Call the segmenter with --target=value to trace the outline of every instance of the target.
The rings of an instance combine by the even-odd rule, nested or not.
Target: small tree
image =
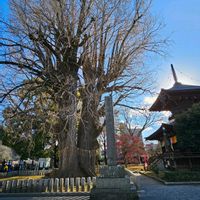
[[[200,104],[194,104],[191,108],[184,112],[176,116],[176,120],[175,129],[177,137],[177,142],[178,148],[184,151],[200,152]]]
[[[53,135],[52,131],[53,127],[52,127],[56,120],[55,121],[54,113],[55,107],[51,100],[47,94],[40,91],[37,95],[30,92],[27,99],[26,97],[26,93],[29,88],[28,86],[25,86],[19,89],[18,89],[14,101],[11,102],[9,106],[3,110],[4,123],[2,127],[4,131],[3,134],[3,144],[12,147],[23,159],[30,158],[49,157],[52,148],[45,149],[46,146],[52,147],[52,143],[54,143],[56,139],[56,135]],[[47,117],[51,114],[51,118]],[[19,105],[15,102],[20,102]]]
[[[128,163],[140,163],[140,155],[144,154],[145,152],[143,144],[140,138],[136,136],[133,136],[129,134],[119,134],[121,135],[117,135],[117,142],[116,142],[118,154],[119,159],[124,161],[125,165],[126,167]]]

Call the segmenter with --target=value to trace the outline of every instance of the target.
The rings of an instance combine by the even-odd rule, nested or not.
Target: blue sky
[[[162,87],[170,87],[172,83],[172,78],[170,68],[170,64],[173,63],[177,72],[178,78],[181,82],[192,84],[200,84],[200,76],[199,78],[200,70],[200,19],[200,0],[189,0],[191,1],[183,0],[153,0],[152,9],[152,13],[161,21],[165,24],[165,26],[160,34],[164,36],[170,36],[171,43],[167,50],[169,55],[165,57],[156,57],[156,60],[152,62],[153,67],[157,68],[158,76],[158,91]],[[6,14],[8,11],[8,0],[0,0],[0,13]]]
[[[200,0],[192,0],[188,1],[184,0],[169,0],[165,1],[159,0],[153,0],[153,13],[161,19],[164,23],[166,27],[162,30],[162,34],[167,36],[169,35],[172,42],[171,46],[168,49],[169,56],[165,58],[160,58],[157,60],[155,62],[159,69],[158,73],[159,77],[158,81],[161,87],[170,87],[172,83],[172,78],[170,68],[170,64],[173,63],[177,73],[179,81],[188,84],[200,84],[200,27]]]
[[[152,13],[161,21],[166,25],[162,30],[160,34],[164,37],[170,36],[171,44],[167,49],[168,55],[164,57],[155,57],[151,63],[151,67],[157,70],[157,92],[159,92],[161,88],[168,88],[172,86],[173,82],[170,66],[171,62],[174,65],[179,81],[185,84],[191,84],[200,85],[200,0],[153,0]],[[2,13],[6,15],[8,11],[8,5],[7,0],[0,0],[0,14]],[[144,136],[148,135],[153,131],[151,130],[145,132]],[[148,97],[146,102],[151,101],[151,97]]]
[[[174,65],[178,78],[181,83],[187,84],[200,85],[200,20],[200,0],[192,0],[188,1],[184,0],[154,0],[153,2],[152,13],[166,25],[161,32],[161,36],[170,36],[171,43],[169,47],[167,48],[168,54],[166,57],[157,57],[152,63],[153,67],[157,69],[157,92],[159,92],[161,88],[170,88],[174,84],[170,67],[170,63]],[[152,127],[143,133],[144,138],[145,137],[152,133],[159,125]],[[146,97],[147,102],[152,103],[152,100],[156,97]]]
[[[8,9],[8,0],[0,0],[0,11],[4,13],[7,13]]]

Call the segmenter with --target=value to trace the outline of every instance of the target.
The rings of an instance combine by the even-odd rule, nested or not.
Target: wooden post
[[[30,192],[34,191],[33,188],[33,179],[30,179],[29,182],[29,186],[28,191]]]
[[[81,191],[84,192],[85,190],[85,178],[83,176],[81,179]]]
[[[3,181],[2,184],[2,192],[5,193],[6,191],[6,187],[7,181]]]
[[[78,177],[76,177],[76,192],[79,192],[80,182],[80,178]]]
[[[49,190],[50,192],[54,192],[54,179],[52,177],[50,180],[49,186]]]
[[[30,186],[31,188],[30,183],[30,179],[28,179],[26,185],[26,191],[29,192],[30,192]]]
[[[27,192],[28,192],[29,180],[25,180],[25,184],[24,191]]]
[[[10,192],[13,193],[15,192],[16,180],[12,180],[11,183]]]
[[[32,190],[31,188],[32,192],[36,192],[37,190],[37,180],[33,180],[32,185]]]
[[[11,184],[10,181],[7,181],[6,186],[6,193],[9,193],[10,192],[10,188]]]
[[[55,180],[54,187],[54,189],[55,187],[54,192],[59,192],[59,179],[57,178]]]
[[[96,184],[96,177],[92,177],[92,186],[94,187]]]
[[[16,187],[16,192],[19,192],[20,191],[19,187],[20,189],[20,180],[17,180]]]
[[[69,190],[69,178],[65,178],[65,192],[68,192]]]
[[[90,191],[91,187],[91,177],[87,177],[87,191]]]
[[[73,192],[74,188],[74,178],[70,178],[70,191]]]
[[[24,192],[25,192],[26,187],[25,180],[23,180],[21,181],[22,185],[21,183],[22,187],[21,191]]]
[[[41,178],[38,182],[38,192],[43,192],[43,180]]]
[[[64,192],[64,179],[62,178],[60,178],[60,192]]]

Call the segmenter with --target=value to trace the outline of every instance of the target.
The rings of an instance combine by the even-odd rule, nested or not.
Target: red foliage
[[[127,164],[129,163],[133,163],[137,164],[140,163],[140,159],[141,155],[147,154],[145,152],[143,143],[141,139],[137,136],[133,136],[129,134],[121,134],[116,136],[116,142],[118,157],[119,162]]]

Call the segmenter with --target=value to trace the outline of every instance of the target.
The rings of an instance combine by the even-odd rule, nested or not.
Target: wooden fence
[[[18,171],[12,171],[7,173],[7,172],[0,173],[0,177],[5,177],[20,176],[25,176],[40,175],[44,175],[51,172],[53,170],[20,170]]]
[[[54,178],[35,180],[30,179],[26,180],[18,180],[4,181],[0,182],[0,191],[3,193],[14,193],[35,192],[89,192],[96,182],[96,177],[91,177],[83,178],[85,177],[80,178],[78,177],[76,178]]]

